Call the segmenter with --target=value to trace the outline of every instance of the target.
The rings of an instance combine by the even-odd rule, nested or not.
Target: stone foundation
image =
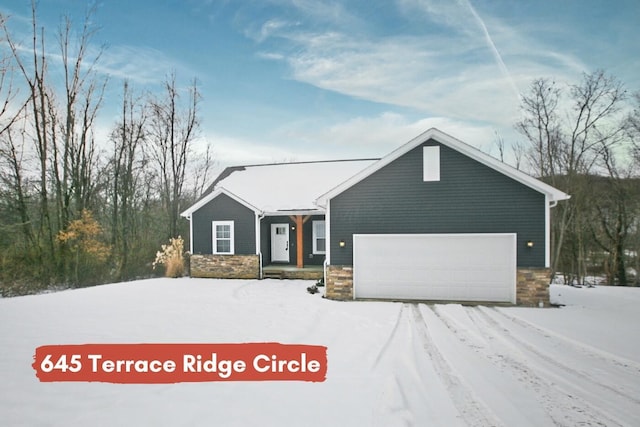
[[[516,304],[523,306],[533,306],[538,307],[541,301],[544,307],[550,306],[549,286],[550,278],[550,270],[545,268],[517,268],[516,295]],[[353,266],[336,266],[328,265],[326,271],[326,289],[325,294],[326,298],[334,300],[353,300]]]
[[[353,300],[353,270],[352,266],[337,266],[327,265],[326,270],[325,297],[334,300]]]
[[[195,254],[190,256],[190,277],[207,278],[234,279],[258,279],[260,275],[260,261],[258,255],[199,255]]]
[[[542,301],[543,307],[549,307],[550,303],[549,285],[550,281],[550,270],[545,268],[517,268],[516,295],[516,304],[524,306],[533,306],[538,307]]]

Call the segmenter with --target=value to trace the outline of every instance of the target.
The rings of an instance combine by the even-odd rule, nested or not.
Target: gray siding
[[[297,265],[297,251],[296,247],[297,241],[296,231],[290,228],[296,225],[289,216],[270,216],[261,219],[261,250],[263,258],[263,264],[271,264],[271,237],[270,232],[271,224],[280,223],[285,223],[289,225],[290,258],[289,265]],[[322,265],[326,255],[314,255],[312,245],[312,221],[317,220],[324,220],[324,215],[314,215],[303,226],[303,241],[304,245],[303,252],[305,258],[304,265]]]
[[[213,252],[212,245],[213,238],[212,233],[212,221],[234,221],[234,246],[235,254],[240,255],[250,255],[256,253],[255,246],[255,213],[250,209],[224,194],[220,195],[208,203],[192,214],[193,230],[193,248],[194,254],[210,254]]]
[[[429,140],[363,180],[331,200],[331,265],[349,265],[353,263],[352,234],[433,233],[517,233],[517,265],[523,267],[543,267],[545,263],[545,199],[544,195],[456,151],[433,140]],[[424,145],[440,145],[441,181],[423,182],[423,149]],[[341,248],[337,245],[340,240],[347,241],[347,247]],[[534,241],[534,248],[525,247],[528,240]]]

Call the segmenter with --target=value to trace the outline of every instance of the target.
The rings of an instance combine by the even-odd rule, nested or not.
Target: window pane
[[[230,232],[230,226],[228,225],[217,225],[216,228],[216,237],[219,238],[227,238],[227,239],[231,237]]]
[[[230,241],[231,240],[217,240],[216,243],[216,252],[221,253],[227,253],[231,252]]]
[[[326,242],[324,238],[318,238],[316,241],[316,247],[317,251],[323,252],[327,249],[325,249]]]
[[[313,226],[314,224],[314,228],[315,236],[319,238],[324,238],[325,236],[325,221],[314,221]]]

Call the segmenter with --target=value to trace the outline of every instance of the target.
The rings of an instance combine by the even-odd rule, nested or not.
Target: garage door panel
[[[516,234],[421,234],[417,235],[354,235],[354,298],[364,298],[479,301],[515,302]]]

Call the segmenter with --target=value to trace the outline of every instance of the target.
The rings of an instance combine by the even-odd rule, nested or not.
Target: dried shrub
[[[162,250],[157,252],[155,261],[153,263],[153,268],[155,269],[157,265],[161,264],[165,266],[165,276],[175,278],[182,277],[185,271],[184,248],[184,242],[180,235],[176,238],[171,238],[169,244],[161,246]]]
[[[182,277],[185,271],[184,258],[182,257],[174,257],[169,258],[165,264],[165,276],[175,278]]]

